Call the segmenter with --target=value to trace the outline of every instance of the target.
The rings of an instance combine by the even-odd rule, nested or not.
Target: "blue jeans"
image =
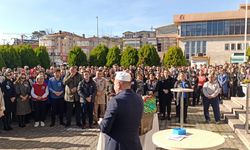
[[[206,97],[204,97],[203,102],[204,114],[206,121],[210,121],[209,109],[210,105],[210,103],[213,109],[214,117],[216,122],[220,121],[220,111],[219,102],[219,98],[217,97],[210,99],[209,99]]]

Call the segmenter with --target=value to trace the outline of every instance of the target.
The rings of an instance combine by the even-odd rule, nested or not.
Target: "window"
[[[233,19],[229,20],[220,20],[210,21],[196,22],[182,23],[181,26],[181,36],[193,36],[220,35],[231,35],[244,34],[245,27],[245,20],[243,19]],[[248,20],[248,34],[250,34],[250,20]]]
[[[240,34],[241,30],[240,29],[241,21],[240,20],[236,20],[235,23],[235,34]]]
[[[237,50],[242,50],[242,43],[238,43],[237,46]]]
[[[198,54],[201,53],[201,41],[197,41],[197,52]]]
[[[230,44],[226,43],[228,44],[225,44],[225,50],[229,50],[230,48]]]
[[[235,34],[235,21],[233,19],[231,22],[230,20],[229,33],[231,35]]]
[[[193,57],[196,53],[195,44],[197,42],[193,41],[191,43],[191,54]]]
[[[213,24],[212,28],[213,27],[212,31],[212,35],[218,35],[218,23],[219,22],[215,21],[214,20]]]
[[[206,52],[207,48],[206,50],[207,44],[206,46],[207,42],[206,41],[202,41],[202,52],[205,57],[206,54]]]
[[[230,30],[230,21],[224,21],[224,34],[227,35],[229,34]]]
[[[223,35],[224,33],[224,21],[218,21],[218,35]]]
[[[185,47],[185,53],[186,59],[189,59],[190,53],[190,42],[186,42]]]
[[[231,45],[231,50],[235,50],[235,44],[233,42]]]
[[[211,21],[207,23],[207,35],[212,35],[212,22]]]
[[[181,36],[186,36],[186,23],[183,23],[181,26]]]
[[[202,34],[202,24],[201,23],[197,23],[196,26],[196,36],[201,36]]]

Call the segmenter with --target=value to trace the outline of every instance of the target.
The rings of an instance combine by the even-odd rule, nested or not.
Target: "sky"
[[[154,28],[173,23],[173,16],[177,14],[211,12],[232,10],[236,10],[239,8],[239,4],[244,4],[246,0],[0,0],[0,43],[3,43],[3,39],[9,39],[12,37],[19,37],[23,33],[27,35],[31,34],[33,31],[42,30],[48,30],[58,32],[59,30],[72,32],[80,35],[84,34],[88,37],[97,35],[97,21],[96,16],[98,16],[99,26],[99,36],[122,36],[122,32],[131,31],[151,30],[152,26]]]

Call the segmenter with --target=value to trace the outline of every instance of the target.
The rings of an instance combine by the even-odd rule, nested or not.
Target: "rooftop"
[[[215,12],[203,13],[184,14],[178,14],[174,16],[174,23],[179,24],[177,23],[186,22],[191,22],[204,21],[221,20],[239,19],[241,19],[245,18],[245,8],[246,8],[244,4],[241,4],[238,10],[232,11]],[[250,4],[248,4],[248,15],[250,19]]]

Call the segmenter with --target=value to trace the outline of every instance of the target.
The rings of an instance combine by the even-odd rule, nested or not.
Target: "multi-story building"
[[[162,58],[164,53],[168,50],[168,48],[172,46],[176,46],[177,44],[177,38],[178,34],[177,33],[178,29],[176,25],[172,24],[170,25],[168,25],[156,28],[155,31],[156,31],[157,45],[157,49],[160,56]]]
[[[134,48],[138,49],[144,45],[144,44],[148,44],[152,45],[156,47],[157,45],[156,35],[154,31],[146,31],[132,32],[128,31],[123,33],[123,46],[124,48],[128,46],[134,47]]]
[[[234,11],[214,12],[207,13],[185,14],[179,14],[174,16],[174,22],[178,27],[178,45],[183,49],[186,59],[191,60],[197,56],[203,56],[203,58],[210,60],[210,64],[222,64],[226,62],[230,62],[230,57],[236,53],[244,53],[244,46],[245,12],[246,8],[245,5],[240,5],[239,9]],[[250,20],[248,20],[247,25],[248,30],[247,31],[248,36],[246,40],[250,39],[249,35],[250,33]],[[248,16],[250,16],[250,11],[248,11]],[[248,10],[250,7],[248,5]]]
[[[29,45],[34,49],[38,47],[39,45],[39,41],[37,40],[25,39],[13,38],[14,40],[13,45],[20,45],[25,44]]]
[[[85,38],[85,35],[81,36],[74,34],[74,33],[58,31],[60,32],[44,36],[39,39],[39,45],[41,46],[45,46],[47,49],[52,62],[61,64],[62,63],[67,61],[67,57],[70,51],[70,50],[73,46],[77,46],[81,47],[84,52],[86,53],[87,57],[89,57],[90,51],[99,44],[103,44],[110,48],[110,47],[117,46],[118,46],[120,49],[122,44],[121,39],[117,38],[99,38],[95,37]]]

